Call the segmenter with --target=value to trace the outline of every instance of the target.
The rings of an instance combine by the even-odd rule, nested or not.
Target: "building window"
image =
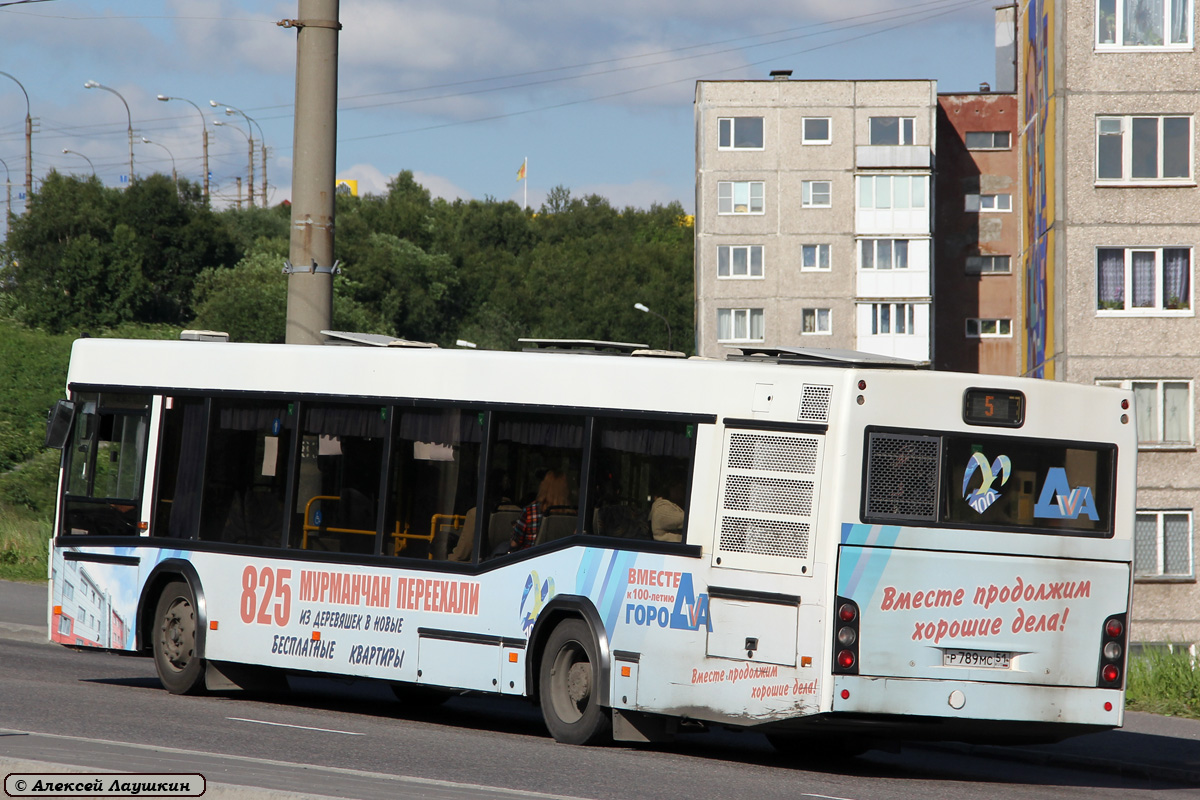
[[[965,211],[970,212],[1008,212],[1012,210],[1012,194],[966,194],[965,199]]]
[[[883,270],[908,268],[908,240],[900,239],[864,239],[859,241],[859,266],[863,269],[878,269]]]
[[[1192,517],[1190,511],[1161,511],[1137,510],[1134,537],[1134,568],[1136,577],[1189,577],[1193,574],[1192,561]]]
[[[718,278],[763,278],[763,248],[760,244],[746,246],[718,246]]]
[[[1097,248],[1097,309],[1101,311],[1136,312],[1173,311],[1190,311],[1191,290],[1190,286],[1191,248]]]
[[[819,271],[830,271],[830,258],[831,246],[827,244],[802,245],[802,259],[801,266],[802,270]]]
[[[1006,131],[970,131],[965,133],[965,145],[970,150],[1006,150],[1010,148],[1010,133]]]
[[[966,274],[1011,274],[1011,257],[1007,255],[975,255],[967,257],[965,269]]]
[[[869,145],[914,145],[914,117],[870,117],[869,122]]]
[[[756,341],[764,341],[764,318],[763,309],[746,308],[742,309],[717,309],[718,341],[723,342]]]
[[[802,144],[831,144],[831,120],[827,117],[807,117],[802,120]]]
[[[762,214],[764,210],[764,182],[758,181],[742,181],[738,182],[718,182],[718,214]]]
[[[1012,335],[1011,319],[999,319],[967,318],[966,323],[966,337],[971,338],[1006,338]]]
[[[1191,44],[1192,0],[1097,0],[1097,45],[1113,47],[1147,47],[1186,46]]]
[[[915,314],[915,305],[910,303],[878,303],[872,305],[872,325],[871,334],[876,335],[911,335],[915,334],[914,318]]]
[[[63,581],[63,591],[62,596],[64,600],[70,600],[74,599],[74,587],[71,583]]]
[[[802,308],[802,326],[801,333],[805,335],[827,335],[831,333],[831,311],[827,308]]]
[[[719,132],[718,148],[722,150],[762,150],[764,146],[762,117],[733,117],[731,118],[719,118],[718,122]]]
[[[802,207],[819,207],[824,208],[831,207],[831,181],[802,181]]]
[[[1097,118],[1096,175],[1098,182],[1188,181],[1192,174],[1192,134],[1191,116],[1109,116]]]
[[[1130,380],[1098,380],[1096,384],[1132,390],[1135,400],[1137,428],[1139,443],[1143,445],[1190,446],[1193,440],[1192,425],[1192,414],[1191,381],[1181,380]]]
[[[60,615],[58,628],[58,632],[60,635],[67,636],[71,635],[72,631],[72,620],[68,617],[64,615]]]
[[[858,177],[859,192],[858,205],[859,209],[905,209],[926,207],[926,177],[906,175],[864,175]]]

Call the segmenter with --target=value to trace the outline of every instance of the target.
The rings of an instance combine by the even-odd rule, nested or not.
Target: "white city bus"
[[[749,349],[724,361],[675,358],[606,343],[542,343],[522,353],[404,347],[300,346],[83,339],[73,347],[67,391],[48,424],[47,442],[64,448],[52,565],[51,638],[68,645],[132,651],[154,657],[162,685],[175,694],[234,688],[306,672],[387,681],[402,700],[462,692],[524,696],[538,703],[553,738],[570,743],[664,740],[684,722],[760,730],[781,746],[862,748],[880,739],[946,739],[980,742],[1045,741],[1121,725],[1134,513],[1136,438],[1130,392],[1044,381],[919,370],[908,362],[843,351]],[[102,609],[109,619],[80,622],[74,609]]]

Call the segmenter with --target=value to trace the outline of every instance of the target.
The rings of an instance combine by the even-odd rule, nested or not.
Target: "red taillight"
[[[1113,638],[1118,638],[1122,636],[1123,632],[1123,625],[1120,619],[1112,618],[1107,621],[1105,628],[1106,635]]]
[[[838,612],[840,620],[843,622],[852,622],[857,616],[857,609],[852,603],[843,603],[839,608]]]
[[[837,656],[837,662],[839,667],[843,669],[849,669],[854,666],[855,660],[855,656],[851,650],[846,649],[839,652]]]
[[[1103,667],[1101,674],[1104,681],[1108,683],[1116,683],[1120,676],[1120,670],[1115,664],[1108,664]]]

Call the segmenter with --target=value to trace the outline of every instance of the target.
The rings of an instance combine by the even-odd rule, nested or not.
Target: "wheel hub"
[[[590,665],[586,662],[578,662],[570,666],[567,677],[567,692],[572,702],[579,706],[585,704],[590,695],[591,683],[591,672]]]

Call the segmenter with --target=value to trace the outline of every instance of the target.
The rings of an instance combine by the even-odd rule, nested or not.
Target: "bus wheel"
[[[196,631],[197,627],[194,597],[190,586],[184,580],[168,583],[160,596],[156,607],[153,646],[156,669],[161,683],[171,694],[193,694],[202,691],[204,684],[204,662],[196,653]]]
[[[580,619],[567,619],[556,626],[548,639],[539,668],[539,683],[540,703],[546,725],[555,740],[562,743],[578,745],[598,744],[611,737],[611,719],[608,711],[599,705],[600,671],[596,645],[589,627]]]

